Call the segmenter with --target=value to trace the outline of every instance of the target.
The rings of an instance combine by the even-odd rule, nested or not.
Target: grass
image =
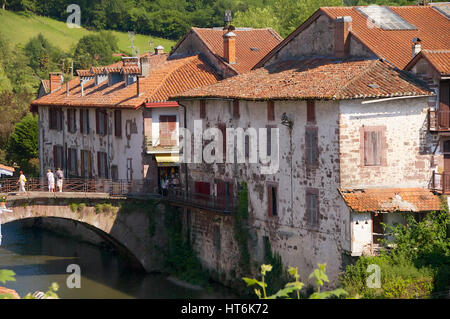
[[[14,45],[18,44],[25,45],[29,39],[41,33],[54,45],[67,52],[84,36],[96,32],[81,28],[68,28],[65,22],[58,21],[50,18],[29,14],[18,13],[0,10],[0,25],[5,26],[2,31],[5,35]],[[155,46],[160,45],[164,47],[166,52],[169,52],[175,41],[144,35],[136,34],[134,41],[134,45],[138,48],[140,53],[152,51]],[[118,45],[121,52],[131,54],[131,42],[127,33],[123,32],[111,31],[118,39]],[[151,41],[151,47],[149,47],[149,41]]]

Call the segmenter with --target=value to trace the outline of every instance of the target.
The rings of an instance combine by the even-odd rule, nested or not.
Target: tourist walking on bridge
[[[61,192],[62,192],[63,186],[63,182],[64,176],[63,172],[61,168],[58,168],[57,172],[56,173],[57,183],[58,191]]]
[[[19,183],[19,192],[26,192],[25,188],[25,184],[27,180],[24,174],[23,175],[23,171],[20,171],[20,175],[18,180],[17,183],[18,185]]]
[[[48,168],[47,176],[48,182],[48,186],[49,192],[54,192],[55,190],[55,177],[51,170],[49,169]]]

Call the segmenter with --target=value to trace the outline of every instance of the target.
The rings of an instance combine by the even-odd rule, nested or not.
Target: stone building
[[[194,132],[197,120],[202,120],[200,129],[217,128],[227,137],[214,141],[237,152],[235,142],[244,143],[245,163],[223,161],[217,157],[210,163],[186,162],[182,179],[185,191],[213,197],[216,202],[223,198],[231,203],[243,181],[248,183],[250,236],[249,245],[253,258],[258,264],[263,262],[265,241],[269,240],[273,249],[280,254],[285,265],[298,266],[303,279],[320,263],[326,262],[329,275],[334,281],[349,257],[375,253],[379,238],[384,236],[381,223],[404,222],[405,215],[411,213],[420,218],[427,212],[440,209],[440,200],[428,187],[436,165],[433,154],[437,139],[428,128],[430,107],[436,104],[436,92],[421,79],[403,70],[413,58],[414,38],[420,38],[423,49],[448,48],[449,17],[431,6],[386,7],[363,7],[321,8],[258,63],[251,71],[206,87],[196,88],[174,97],[185,110],[185,116],[180,115],[180,125]],[[231,274],[238,268],[239,250],[231,235],[233,221],[224,208],[220,214],[207,213],[205,208],[191,206],[187,214],[195,247],[203,258],[204,264],[220,273]],[[250,162],[251,129],[275,128],[270,135],[258,135],[258,156],[264,155],[267,147],[277,160],[275,173],[261,173],[266,161]],[[247,132],[241,139],[226,132],[240,127]],[[183,157],[188,144],[185,139],[182,143]]]
[[[161,46],[156,47],[154,53],[147,53],[138,57],[122,57],[122,61],[103,67],[93,67],[89,70],[77,70],[77,77],[64,83],[61,73],[51,73],[48,81],[43,81],[38,98],[32,104],[32,108],[39,116],[39,152],[41,177],[49,169],[63,168],[66,177],[73,177],[135,181],[145,180],[151,191],[155,191],[159,184],[160,174],[169,174],[178,171],[178,104],[167,100],[169,96],[192,88],[214,83],[225,77],[248,71],[266,54],[282,40],[272,29],[254,29],[236,30],[234,36],[226,30],[193,28],[173,50],[172,54],[166,54]],[[254,39],[247,43],[239,38],[244,37]],[[223,45],[216,46],[218,39]],[[208,37],[198,36],[206,33]],[[250,46],[256,47],[254,52]]]

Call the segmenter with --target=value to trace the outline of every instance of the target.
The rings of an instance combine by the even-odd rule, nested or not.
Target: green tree
[[[84,69],[89,68],[92,66],[97,66],[110,64],[114,62],[113,53],[118,51],[117,38],[112,34],[108,32],[101,32],[98,34],[83,36],[79,41],[75,49],[74,56],[74,61],[75,69]]]
[[[7,148],[7,155],[8,159],[17,163],[26,171],[30,174],[33,174],[37,168],[30,164],[32,160],[38,158],[38,117],[29,113],[21,121],[15,125],[14,129],[8,141]]]

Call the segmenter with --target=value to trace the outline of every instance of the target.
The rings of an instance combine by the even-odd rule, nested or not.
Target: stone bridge
[[[38,191],[34,192],[11,194],[7,196],[6,207],[13,212],[2,212],[0,221],[4,224],[18,220],[27,220],[32,219],[55,231],[65,233],[96,244],[103,242],[113,245],[121,254],[127,255],[135,266],[148,272],[161,270],[162,261],[162,253],[154,247],[165,247],[166,236],[161,212],[164,208],[157,199],[132,199],[125,197],[112,196],[108,193],[83,193],[73,192],[51,193]],[[3,236],[7,236],[7,233],[3,232]]]

